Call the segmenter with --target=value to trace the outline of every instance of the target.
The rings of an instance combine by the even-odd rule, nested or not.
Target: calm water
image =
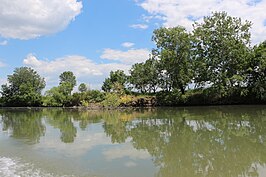
[[[266,106],[226,106],[222,107],[169,108],[113,111],[84,111],[60,109],[0,109],[0,176],[11,177],[36,177],[41,176],[46,177],[61,176],[116,177],[201,177],[209,176],[218,177],[258,176],[266,177]]]

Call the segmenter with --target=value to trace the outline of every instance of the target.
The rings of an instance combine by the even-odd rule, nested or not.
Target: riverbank
[[[105,109],[120,109],[127,108],[159,107],[172,107],[195,106],[205,106],[228,105],[265,105],[266,101],[261,100],[250,94],[242,95],[240,94],[222,95],[219,93],[203,91],[199,90],[200,91],[191,90],[193,91],[188,91],[183,95],[178,92],[161,92],[151,95],[129,94],[125,94],[121,95],[114,93],[105,93],[102,99],[94,98],[96,99],[88,99],[80,97],[77,99],[74,97],[65,104],[60,106],[46,105],[42,104],[41,106],[31,107],[21,107],[25,109],[57,107],[69,108],[80,109],[88,109],[92,110]],[[9,108],[17,107],[15,106]]]

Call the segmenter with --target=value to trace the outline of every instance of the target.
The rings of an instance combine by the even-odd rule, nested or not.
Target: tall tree
[[[43,78],[34,70],[28,67],[21,67],[15,69],[13,74],[8,76],[7,81],[8,79],[8,84],[2,85],[2,90],[1,92],[4,105],[11,106],[39,106],[41,103],[41,92],[44,87],[45,87],[45,83],[44,78]]]
[[[154,31],[152,39],[156,44],[157,48],[153,50],[154,57],[159,59],[162,65],[162,69],[164,70],[166,75],[169,76],[171,83],[171,87],[174,89],[179,89],[184,95],[186,86],[190,83],[192,78],[191,57],[190,53],[192,48],[191,41],[191,36],[184,28],[179,26],[180,27],[168,28],[160,28]]]
[[[230,89],[236,87],[240,87],[244,85],[246,79],[245,72],[248,60],[248,56],[250,52],[250,34],[251,22],[247,21],[244,22],[239,18],[228,16],[226,12],[216,12],[209,16],[204,18],[203,23],[195,23],[193,32],[195,41],[193,43],[195,46],[195,52],[193,56],[195,57],[195,67],[194,69],[196,74],[195,81],[198,84],[207,86],[206,84],[210,85],[221,93],[227,93]]]
[[[60,81],[60,85],[64,85],[63,89],[64,88],[65,89],[64,93],[70,95],[73,89],[76,85],[76,78],[73,73],[74,72],[68,71],[63,72],[62,75],[61,73],[59,77]]]

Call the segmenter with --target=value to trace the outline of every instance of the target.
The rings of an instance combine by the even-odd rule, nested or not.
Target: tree
[[[157,48],[153,50],[154,57],[159,59],[162,65],[162,69],[166,72],[164,73],[169,76],[171,83],[171,87],[174,89],[180,89],[181,93],[184,94],[186,86],[190,83],[192,78],[191,55],[190,55],[192,47],[191,42],[191,36],[184,28],[179,26],[180,27],[168,28],[160,28],[154,31],[152,39],[156,44]]]
[[[66,71],[59,75],[59,77],[60,81],[59,86],[51,88],[50,90],[46,91],[45,96],[43,100],[44,104],[42,105],[47,106],[67,106],[71,105],[71,93],[73,89],[76,84],[76,78],[73,73],[74,72],[68,71]]]
[[[103,83],[102,88],[102,90],[106,92],[110,92],[112,88],[112,83],[110,78],[106,78]]]
[[[88,91],[88,88],[86,84],[85,83],[81,83],[78,88],[78,90],[82,93]]]
[[[66,90],[66,92],[69,96],[70,95],[73,89],[76,85],[76,78],[73,73],[74,72],[68,71],[63,72],[62,75],[61,73],[59,77],[60,81],[60,84],[59,85],[65,84],[70,85],[64,88],[69,88],[69,90]]]
[[[8,84],[2,85],[2,90],[1,92],[4,105],[9,106],[37,106],[41,105],[41,92],[44,87],[45,87],[45,83],[44,78],[43,78],[34,70],[28,67],[21,67],[15,69],[13,74],[8,76],[7,81],[8,79]]]
[[[158,65],[159,64],[157,60],[152,59],[150,59],[145,62],[146,63],[138,63],[133,65],[130,71],[130,75],[129,79],[130,83],[134,86],[134,88],[138,90],[142,93],[153,92],[155,93],[157,89],[159,86],[160,82],[159,78],[160,72]]]
[[[142,93],[146,93],[147,91],[147,83],[146,74],[145,70],[144,63],[137,63],[133,65],[130,71],[130,76],[129,80],[131,84],[132,84],[134,88],[138,90]]]
[[[256,46],[254,46],[252,60],[250,60],[250,64],[249,65],[250,67],[248,71],[249,75],[249,79],[248,86],[257,97],[258,98],[262,100],[266,100],[266,41],[263,42]]]
[[[56,87],[54,87],[47,91],[46,91],[45,95],[43,99],[43,106],[54,106],[56,107],[63,106],[66,99],[66,95],[64,95],[61,91],[60,86]]]
[[[109,78],[106,78],[103,84],[102,89],[103,91],[108,92],[115,92],[117,87],[118,88],[120,89],[122,87],[123,91],[125,89],[125,85],[127,81],[127,77],[125,73],[123,73],[125,72],[121,70],[117,70],[115,71],[111,71],[110,74]]]
[[[193,32],[194,36],[194,52],[195,65],[194,69],[196,74],[195,81],[197,84],[205,86],[209,85],[220,93],[227,94],[232,88],[236,87],[238,88],[244,85],[246,78],[245,71],[247,68],[248,56],[250,52],[250,34],[251,22],[247,21],[244,22],[239,18],[228,16],[226,12],[216,12],[211,15],[213,16],[204,17],[203,23],[195,23]]]

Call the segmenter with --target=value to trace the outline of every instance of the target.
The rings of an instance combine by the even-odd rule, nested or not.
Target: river
[[[210,177],[266,176],[266,106],[214,106],[212,107],[189,107],[167,108],[111,110],[86,110],[51,108],[40,109],[6,108],[0,109],[0,176],[7,177],[104,177]]]

